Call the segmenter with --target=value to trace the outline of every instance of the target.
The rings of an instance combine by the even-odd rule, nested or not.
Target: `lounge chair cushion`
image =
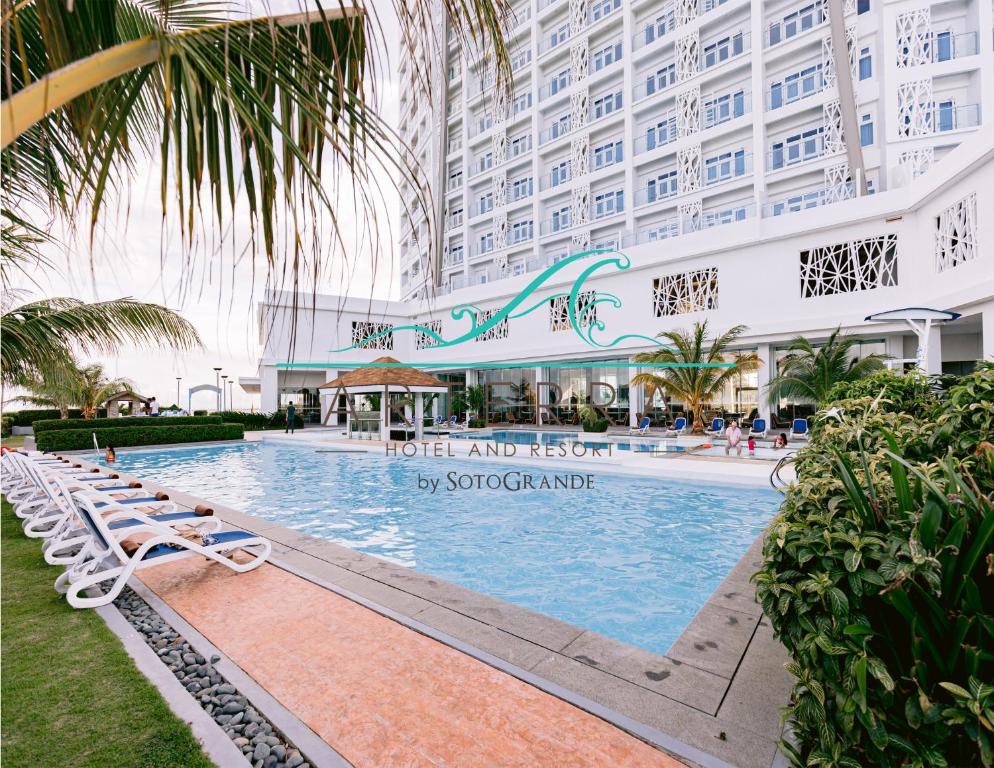
[[[216,546],[222,544],[231,544],[243,539],[256,538],[256,535],[248,532],[240,531],[226,531],[224,532],[214,533],[210,534],[214,541],[210,546]],[[180,547],[167,544],[161,544],[154,547],[147,552],[142,560],[146,561],[158,557],[178,552],[184,550]]]
[[[176,512],[172,513],[161,514],[152,516],[155,520],[167,522],[176,520],[197,518],[199,515],[195,512]],[[117,529],[129,527],[142,524],[141,520],[128,518],[110,522],[108,527],[111,529]]]

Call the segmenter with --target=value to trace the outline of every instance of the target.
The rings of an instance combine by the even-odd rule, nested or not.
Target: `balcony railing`
[[[714,162],[708,162],[713,158],[702,158],[702,186],[708,187],[746,176],[753,171],[752,154],[747,151],[743,154],[724,157]]]
[[[733,33],[722,33],[700,43],[700,53],[698,67],[699,71],[705,71],[742,55],[750,51],[751,35],[747,32],[735,32]]]
[[[667,200],[676,196],[677,192],[676,177],[673,175],[672,180],[668,179],[663,182],[651,183],[642,188],[636,190],[635,199],[635,206],[638,207]]]
[[[635,139],[635,155],[653,150],[671,143],[677,139],[676,110],[670,109],[651,123],[642,127]]]
[[[782,80],[770,86],[765,95],[765,107],[767,111],[775,110],[823,91],[827,84],[821,69],[816,70],[790,80]]]
[[[932,133],[939,133],[977,127],[981,124],[980,104],[954,106],[951,102],[942,103],[941,97],[935,100],[933,108],[926,113],[925,119],[926,125],[930,127]]]
[[[771,47],[817,27],[827,21],[828,17],[824,0],[819,0],[819,2],[785,15],[781,20],[771,23],[764,32],[764,47]]]
[[[548,32],[539,43],[538,48],[538,54],[540,57],[552,50],[556,49],[560,49],[565,46],[570,42],[571,36],[567,28],[565,35],[560,35],[557,28],[554,32]]]
[[[462,226],[464,219],[463,211],[460,211],[447,217],[446,230],[449,231],[461,226]]]
[[[787,142],[782,142],[783,146],[772,148],[767,153],[767,170],[771,172],[801,164],[820,158],[827,153],[825,141],[824,132],[820,132],[814,135]]]
[[[567,134],[572,130],[571,119],[567,119],[564,123],[557,120],[548,127],[541,131],[539,137],[539,145],[543,146],[556,139]]]
[[[446,188],[446,192],[451,192],[462,188],[463,182],[463,177],[461,173],[458,177],[451,178],[447,181]]]
[[[543,101],[553,96],[566,91],[573,84],[572,73],[568,72],[564,78],[557,77],[546,83],[539,89],[539,102]]]
[[[854,186],[850,181],[837,187],[820,187],[785,197],[779,200],[769,202],[763,206],[763,217],[774,217],[794,213],[847,199],[854,196]]]
[[[469,218],[473,219],[492,212],[494,207],[491,199],[485,203],[478,202],[471,205],[469,209]]]
[[[633,50],[638,50],[655,42],[665,37],[676,29],[676,18],[675,11],[664,12],[663,15],[655,20],[645,24],[639,30],[633,37],[632,42],[632,46]]]
[[[482,117],[477,117],[471,120],[469,124],[469,137],[473,138],[492,129],[493,125],[493,119],[489,116]]]
[[[750,92],[745,90],[735,90],[722,93],[709,94],[701,97],[701,129],[706,130],[745,115],[751,111],[752,106]]]
[[[540,178],[540,191],[545,191],[549,189],[562,186],[573,179],[568,170],[560,170],[554,173],[550,172],[543,174]]]

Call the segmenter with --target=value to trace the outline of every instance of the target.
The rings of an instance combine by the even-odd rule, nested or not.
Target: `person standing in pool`
[[[726,455],[728,455],[733,447],[736,451],[737,456],[741,456],[742,448],[741,444],[742,434],[737,421],[733,420],[727,430],[726,433],[727,442],[725,448]]]
[[[288,405],[286,413],[286,426],[285,433],[293,434],[295,425],[296,409],[292,400]]]

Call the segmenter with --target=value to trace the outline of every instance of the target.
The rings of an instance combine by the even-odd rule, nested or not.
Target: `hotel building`
[[[296,316],[296,345],[290,350],[291,300],[282,294],[269,294],[260,309],[265,345],[258,372],[264,410],[302,401],[313,421],[323,418],[317,387],[349,365],[386,355],[425,366],[456,387],[498,381],[518,420],[534,420],[544,381],[553,381],[573,397],[613,395],[616,418],[652,408],[629,386],[631,356],[652,348],[646,337],[706,319],[716,333],[741,323],[749,327],[738,346],[758,353],[764,364],[724,392],[720,405],[733,412],[769,411],[762,392],[792,336],[822,339],[837,326],[864,338],[860,353],[884,352],[898,368],[915,358],[919,338],[907,322],[866,323],[871,313],[906,307],[925,307],[963,315],[928,331],[928,371],[960,372],[980,357],[994,358],[994,233],[988,220],[994,212],[994,20],[991,0],[932,3],[910,0],[536,0],[516,3],[508,38],[513,85],[498,91],[490,68],[443,28],[437,31],[446,44],[428,82],[417,66],[429,53],[408,49],[401,65],[401,126],[414,158],[425,168],[434,221],[417,212],[418,189],[401,189],[408,223],[401,237],[400,302],[324,296]],[[506,319],[471,341],[440,347],[429,333],[392,329],[417,323],[448,340],[489,319],[565,258],[593,249],[621,252],[631,264],[599,268],[578,286],[580,307],[595,296],[616,298],[583,315],[588,339],[570,325],[565,294],[600,256],[564,265],[539,285],[528,306],[546,297],[542,310]]]

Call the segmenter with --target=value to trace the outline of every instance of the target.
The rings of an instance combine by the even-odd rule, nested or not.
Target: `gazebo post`
[[[424,400],[427,394],[422,392],[415,396],[415,402],[414,414],[415,422],[415,438],[419,441],[423,439],[424,435]]]
[[[381,401],[380,415],[381,427],[381,440],[389,441],[390,437],[389,408],[389,385],[384,385],[383,394]]]

